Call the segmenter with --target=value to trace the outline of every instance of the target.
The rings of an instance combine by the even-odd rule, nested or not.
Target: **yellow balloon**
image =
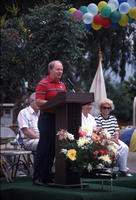
[[[119,22],[118,22],[120,26],[126,26],[128,24],[129,20],[128,16],[125,14],[121,14],[121,18]]]
[[[70,8],[69,10],[71,14],[77,10],[76,8]]]
[[[102,7],[107,6],[107,2],[103,1],[100,1],[98,4],[98,11],[101,12]]]
[[[136,7],[132,7],[134,8],[130,8],[129,13],[128,13],[130,17],[130,18],[135,19],[136,19]]]
[[[93,21],[92,23],[92,27],[94,30],[98,30],[101,29],[102,26],[100,25],[96,25]]]

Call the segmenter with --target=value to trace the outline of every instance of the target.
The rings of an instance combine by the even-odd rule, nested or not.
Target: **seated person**
[[[119,176],[132,176],[129,172],[128,174],[127,161],[129,149],[127,145],[119,139],[119,126],[116,118],[112,115],[110,115],[110,113],[114,108],[113,101],[109,99],[106,98],[106,99],[101,100],[99,104],[100,114],[97,116],[95,118],[97,125],[97,127],[107,130],[111,135],[111,140],[114,142],[115,146],[118,150],[119,160],[118,158]]]
[[[88,103],[90,104],[83,105],[82,108],[82,126],[85,127],[85,126],[88,127],[89,132],[88,130],[87,135],[88,136],[90,136],[90,138],[92,134],[94,129],[96,128],[96,123],[95,119],[90,113],[91,110],[93,105],[92,103]]]
[[[39,134],[38,125],[39,109],[36,103],[35,97],[35,93],[32,93],[29,98],[29,106],[21,110],[18,115],[17,119],[20,132],[21,136],[23,139],[23,144],[25,149],[28,150],[32,151],[36,151],[37,146],[39,141]]]

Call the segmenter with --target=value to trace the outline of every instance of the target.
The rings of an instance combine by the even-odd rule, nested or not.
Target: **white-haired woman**
[[[110,113],[114,108],[114,106],[113,101],[107,98],[104,99],[99,102],[99,104],[100,114],[97,116],[95,118],[97,125],[97,127],[101,127],[102,129],[106,129],[111,135],[111,139],[115,144],[116,147],[119,151],[118,168],[119,166],[119,176],[132,176],[129,172],[128,174],[127,161],[129,149],[127,145],[119,139],[119,126],[116,117],[112,115],[110,115]]]

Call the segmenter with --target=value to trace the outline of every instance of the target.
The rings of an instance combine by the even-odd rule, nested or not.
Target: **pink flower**
[[[66,141],[67,137],[66,132],[64,129],[60,129],[62,130],[58,131],[57,135],[59,136],[59,140],[64,140],[65,139]]]
[[[100,142],[101,140],[101,136],[94,133],[93,133],[91,138],[93,138],[91,139],[95,142]]]
[[[82,137],[86,136],[86,132],[81,129],[79,129],[78,133],[80,137]]]
[[[18,36],[19,34],[19,32],[15,32],[15,35]]]

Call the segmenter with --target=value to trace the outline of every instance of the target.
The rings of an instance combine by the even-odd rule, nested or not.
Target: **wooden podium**
[[[81,113],[82,105],[93,102],[94,100],[94,93],[82,93],[60,92],[52,99],[48,101],[48,102],[41,106],[40,111],[45,111],[51,109],[56,110],[56,132],[61,129],[65,129],[69,132],[73,134],[76,139],[78,138],[78,132],[79,128],[81,125]],[[57,137],[56,138],[56,151],[55,160],[56,158],[55,165],[55,185],[62,186],[67,186],[80,184],[80,178],[78,174],[72,172],[69,165],[64,158],[60,153],[60,143]]]

